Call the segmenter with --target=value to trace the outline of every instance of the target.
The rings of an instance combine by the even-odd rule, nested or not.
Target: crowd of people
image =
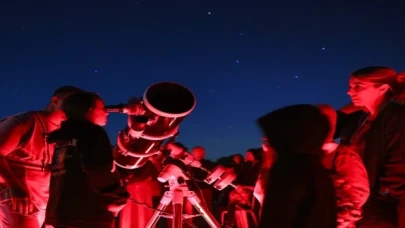
[[[208,173],[193,166],[186,166],[185,170],[192,178],[188,185],[202,200],[201,205],[211,211],[224,228],[248,226],[257,227],[291,228],[295,227],[316,228],[392,228],[405,228],[405,76],[388,67],[365,67],[350,74],[348,94],[353,102],[337,110],[326,104],[297,104],[275,110],[257,119],[258,126],[263,135],[261,148],[247,149],[246,154],[236,154],[213,162],[206,159],[204,146],[196,146],[190,149],[179,143],[169,143],[173,147],[186,151],[206,169],[211,170],[220,165],[236,174],[235,187],[228,187],[221,191],[216,190],[203,181]],[[65,228],[117,227],[124,228],[146,227],[167,187],[157,180],[168,157],[162,152],[150,157],[142,169],[127,172],[114,164],[113,149],[108,136],[103,127],[107,122],[107,112],[102,98],[97,94],[71,86],[64,86],[55,91],[46,110],[29,112],[8,117],[0,121],[0,228],[40,228],[44,227]],[[202,217],[184,219],[184,227],[209,227]],[[189,201],[184,200],[184,214],[198,214]],[[170,227],[171,220],[161,219],[157,227]],[[164,212],[169,214],[173,211],[169,206]]]

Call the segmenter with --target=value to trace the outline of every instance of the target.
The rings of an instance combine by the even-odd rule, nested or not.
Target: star
[[[211,12],[208,12],[208,15],[211,15]]]
[[[279,89],[280,87],[281,86],[276,86],[276,89]]]
[[[298,76],[295,76],[295,79],[298,79]]]
[[[238,34],[241,36],[242,36],[245,34],[243,33]]]
[[[25,26],[24,25],[20,28],[25,29]]]
[[[323,50],[323,51],[327,49],[324,47],[322,47],[321,50]]]
[[[214,89],[212,89],[208,90],[212,93],[215,92]]]
[[[237,60],[234,62],[238,63],[241,61]]]
[[[94,70],[94,73],[98,73],[98,70]]]

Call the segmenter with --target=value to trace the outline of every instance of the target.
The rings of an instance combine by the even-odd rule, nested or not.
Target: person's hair
[[[248,152],[254,153],[256,150],[256,148],[250,148],[245,151]]]
[[[90,109],[94,107],[97,100],[102,100],[102,99],[98,94],[89,92],[78,92],[80,93],[76,93],[69,96],[65,99],[64,100],[62,104],[62,110],[65,114],[68,119],[85,119],[85,115]]]
[[[241,154],[235,154],[231,156],[233,158],[238,157],[243,160],[243,155]]]
[[[257,148],[251,148],[247,150],[246,153],[251,153],[256,161],[261,161],[262,157],[262,150]]]
[[[360,80],[366,82],[374,83],[378,85],[386,84],[390,87],[391,91],[391,94],[394,94],[403,90],[404,90],[405,86],[405,82],[402,75],[402,77],[401,78],[401,74],[397,74],[397,72],[393,69],[388,67],[382,66],[368,66],[370,67],[365,67],[352,72],[350,76],[353,78],[359,79]]]
[[[193,151],[195,149],[197,149],[205,151],[205,148],[201,146],[197,146],[193,147]]]
[[[75,93],[85,92],[81,89],[73,86],[67,85],[63,86],[62,86],[56,89],[53,94],[52,97],[57,97],[62,99],[71,95]]]

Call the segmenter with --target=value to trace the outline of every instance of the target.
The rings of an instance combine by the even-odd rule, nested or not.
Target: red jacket
[[[370,190],[367,172],[359,155],[355,151],[348,147],[341,144],[334,152],[329,154],[324,158],[323,163],[326,169],[330,171],[332,179],[333,180],[336,192],[338,212],[337,211],[338,228],[344,228],[355,227],[356,222],[361,219],[363,206],[366,202],[370,194]]]

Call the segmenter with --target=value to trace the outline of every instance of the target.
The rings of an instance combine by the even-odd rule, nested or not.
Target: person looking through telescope
[[[100,96],[94,93],[83,92],[72,95],[63,102],[62,109],[68,118],[62,124],[60,129],[50,133],[48,142],[56,144],[51,169],[50,196],[46,213],[46,224],[56,227],[79,227],[83,228],[90,227],[109,228],[113,226],[116,217],[119,212],[126,204],[129,194],[121,184],[119,177],[114,170],[113,156],[112,149],[108,135],[102,127],[107,123],[107,114],[103,101]]]

